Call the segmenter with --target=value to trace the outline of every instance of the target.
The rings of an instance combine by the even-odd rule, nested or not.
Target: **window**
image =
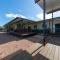
[[[34,29],[37,29],[37,25],[34,25]]]

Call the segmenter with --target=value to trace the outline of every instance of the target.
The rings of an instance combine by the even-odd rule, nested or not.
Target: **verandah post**
[[[43,44],[45,47],[46,41],[46,33],[45,35],[46,30],[45,32],[46,27],[45,18],[46,6],[46,0],[43,0]]]

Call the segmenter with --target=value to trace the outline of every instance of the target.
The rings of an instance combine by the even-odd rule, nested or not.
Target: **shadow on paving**
[[[40,43],[43,44],[43,39],[35,37],[31,36],[26,38],[20,38],[22,37],[19,38],[15,36],[4,33],[0,33],[0,44],[8,43],[8,42],[21,40],[25,39],[32,42],[36,43]],[[55,37],[47,36],[46,41],[46,43],[54,44],[55,45],[60,46],[60,37]],[[37,36],[39,37],[41,35]]]
[[[38,36],[40,37],[41,35],[38,34],[32,34],[27,36],[22,36],[22,37],[16,36],[18,38],[23,40],[24,39],[28,41],[30,41],[34,43],[40,43],[40,44],[43,44],[43,38],[42,37],[41,38],[38,38]],[[14,36],[14,35],[13,35]],[[37,35],[38,35],[38,36]],[[35,36],[35,37],[34,36]],[[37,36],[37,37],[36,36]]]
[[[35,43],[41,43],[41,39],[36,38],[32,38],[33,36],[21,37],[19,37],[5,33],[0,33],[0,44],[8,43],[9,42],[22,40],[24,39]]]
[[[26,38],[26,40],[31,41],[35,43],[38,43],[43,44],[43,39],[42,39],[35,37],[31,36],[33,37],[30,37]]]
[[[17,41],[21,39],[14,36],[10,35],[6,33],[0,33],[0,44],[2,44],[7,43],[13,41]]]
[[[51,36],[47,37],[47,43],[49,43],[55,45],[60,46],[60,37],[54,37]]]
[[[46,37],[45,39],[46,43],[45,41],[46,45],[48,43],[55,45],[60,46],[60,37],[47,36]],[[43,39],[41,35],[36,36],[38,37],[32,37],[34,36],[26,38],[26,40],[31,41],[35,43],[38,43],[43,44]],[[39,36],[40,36],[40,37],[39,38]]]
[[[60,37],[47,36],[46,35],[45,41],[46,45],[48,43],[55,45],[60,46]],[[33,41],[31,42],[43,44],[43,39],[41,35],[39,35],[36,37],[32,37],[34,36],[26,38],[26,40]],[[38,37],[40,36],[40,38]]]
[[[30,55],[27,51],[23,51],[22,50],[18,51],[0,60],[49,60],[49,59],[38,53],[37,55],[33,57],[31,53]],[[12,57],[11,58],[11,56],[12,56]]]

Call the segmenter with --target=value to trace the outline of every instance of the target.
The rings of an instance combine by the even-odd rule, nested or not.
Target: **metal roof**
[[[60,0],[46,0],[46,13],[50,13],[60,10]],[[35,3],[39,3],[38,4],[43,10],[43,0],[35,0]]]
[[[18,22],[25,23],[32,22],[30,23],[34,22],[35,22],[35,21],[23,18],[19,17],[17,17],[15,18],[9,22],[4,25],[5,26],[10,25],[14,23],[20,23]]]

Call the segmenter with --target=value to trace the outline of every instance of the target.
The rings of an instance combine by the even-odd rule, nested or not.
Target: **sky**
[[[2,26],[13,19],[17,17],[20,17],[29,19],[37,21],[39,20],[43,20],[43,11],[40,6],[39,6],[36,4],[35,4],[34,0],[0,0],[0,26]],[[60,16],[60,11],[59,11],[55,13],[54,12],[54,17],[56,17]],[[46,19],[51,18],[51,14],[47,15],[46,13]]]

